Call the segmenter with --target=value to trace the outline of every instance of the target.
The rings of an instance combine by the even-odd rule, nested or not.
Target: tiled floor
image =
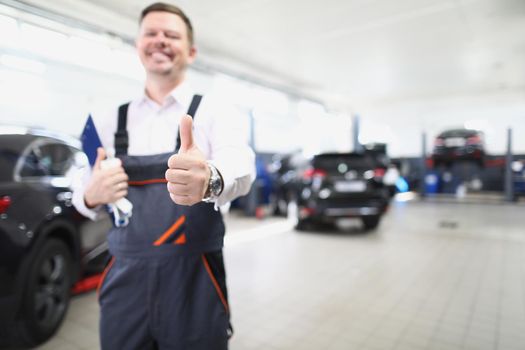
[[[424,350],[487,349],[511,350],[525,349],[525,205],[443,203],[428,200],[394,204],[376,232],[364,234],[350,224],[341,231],[298,233],[291,230],[285,220],[272,218],[260,221],[244,218],[228,219],[229,233],[225,252],[230,297],[235,334],[230,344],[231,350],[316,349]],[[39,349],[98,349],[97,329],[98,309],[95,295],[91,293],[74,299],[67,320],[57,336]]]

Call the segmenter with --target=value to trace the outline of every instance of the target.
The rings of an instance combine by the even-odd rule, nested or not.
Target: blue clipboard
[[[99,147],[103,147],[99,136],[93,121],[91,115],[89,115],[83,130],[80,137],[82,145],[83,152],[88,156],[89,164],[93,167],[95,163],[97,156],[97,150]]]

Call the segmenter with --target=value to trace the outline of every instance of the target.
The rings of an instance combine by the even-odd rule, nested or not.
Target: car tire
[[[361,218],[363,225],[364,229],[367,231],[371,230],[376,229],[379,224],[380,220],[380,216],[379,215],[375,215],[373,216],[369,216],[363,217]]]
[[[283,216],[287,216],[288,204],[288,202],[283,198],[279,198],[277,202],[276,211],[277,209],[277,215]]]
[[[311,223],[308,221],[299,219],[296,224],[295,227],[296,230],[299,231],[306,231],[311,227]]]
[[[19,346],[35,346],[44,342],[54,335],[61,325],[69,306],[70,296],[70,290],[72,282],[72,257],[67,247],[62,241],[55,239],[49,239],[42,245],[34,259],[27,277],[26,292],[23,297],[22,306],[16,329],[17,337],[12,342]]]

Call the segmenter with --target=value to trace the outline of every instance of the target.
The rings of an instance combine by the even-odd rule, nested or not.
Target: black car
[[[72,193],[70,187],[73,173],[78,167],[87,165],[87,158],[80,150],[78,140],[65,136],[26,128],[0,127],[0,348],[36,346],[51,337],[60,326],[68,308],[72,286],[82,277],[101,272],[108,256],[105,237],[110,221],[92,222],[80,215],[72,205]]]
[[[451,165],[449,164],[456,160],[471,160],[475,161],[480,165],[482,165],[484,160],[485,154],[484,135],[481,131],[469,129],[453,129],[441,132],[435,139],[433,148],[432,157],[435,165],[446,164]]]
[[[389,199],[389,193],[383,181],[385,170],[382,164],[378,164],[376,159],[372,155],[365,153],[327,153],[314,156],[298,184],[298,191],[296,195],[296,209],[297,220],[296,229],[305,230],[309,225],[319,223],[332,223],[341,218],[355,217],[361,219],[366,230],[375,229],[378,225],[382,215],[388,207]]]

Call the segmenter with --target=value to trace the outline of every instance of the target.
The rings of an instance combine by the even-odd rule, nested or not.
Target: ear
[[[188,56],[190,64],[194,62],[196,58],[197,54],[197,48],[195,46],[191,46],[189,52],[189,56]]]

